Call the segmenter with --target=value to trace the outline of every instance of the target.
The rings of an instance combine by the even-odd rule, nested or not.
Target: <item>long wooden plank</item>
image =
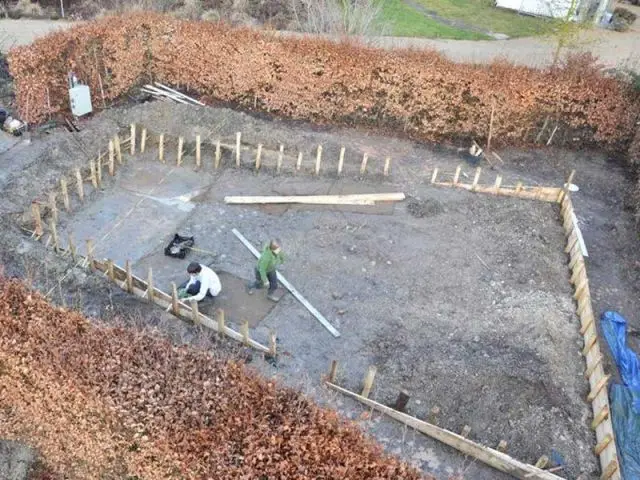
[[[462,436],[388,407],[331,383],[326,382],[327,386],[376,410],[387,415],[424,434],[458,450],[466,455],[469,455],[496,469],[523,480],[562,480],[560,477],[531,465],[516,460],[504,453],[476,443]]]
[[[401,201],[405,199],[404,193],[383,193],[381,194],[358,194],[336,195],[306,195],[284,196],[225,196],[224,201],[228,204],[288,204],[292,203],[307,204],[338,205],[373,205],[378,201]]]
[[[290,292],[297,300],[301,302],[314,317],[335,337],[340,337],[340,332],[332,326],[322,314],[305,299],[302,295],[293,285],[288,282],[280,272],[277,272],[277,278]],[[231,231],[255,257],[259,258],[260,254],[256,248],[235,228]]]

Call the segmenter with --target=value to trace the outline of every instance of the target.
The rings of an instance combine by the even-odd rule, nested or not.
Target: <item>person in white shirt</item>
[[[179,292],[182,299],[187,302],[193,300],[199,301],[203,300],[206,296],[214,298],[220,293],[222,286],[219,278],[215,272],[210,268],[195,262],[193,262],[188,265],[187,271],[190,275],[190,279]]]

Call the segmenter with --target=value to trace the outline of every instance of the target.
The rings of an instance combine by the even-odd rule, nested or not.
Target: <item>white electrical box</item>
[[[92,106],[89,86],[85,85],[77,85],[69,89],[69,95],[72,114],[77,117],[85,115],[92,112]]]

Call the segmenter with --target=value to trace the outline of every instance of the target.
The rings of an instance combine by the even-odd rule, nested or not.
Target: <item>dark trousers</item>
[[[272,293],[276,291],[278,287],[277,274],[275,270],[271,272],[267,272],[267,277],[269,282],[269,286],[268,293]],[[256,288],[260,288],[264,286],[258,269],[256,267],[255,272],[256,283],[255,284]]]
[[[191,296],[197,295],[200,292],[201,282],[197,280],[195,282],[188,287],[186,292]],[[206,297],[213,298],[215,298],[211,294],[209,289],[206,294]],[[182,288],[186,288],[188,281],[186,281],[179,287]]]

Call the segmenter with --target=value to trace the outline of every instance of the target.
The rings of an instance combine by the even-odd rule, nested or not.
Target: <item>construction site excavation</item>
[[[435,478],[545,478],[597,478],[601,470],[607,478],[617,478],[616,452],[611,437],[602,360],[592,319],[594,309],[584,267],[585,241],[578,226],[580,193],[571,193],[569,187],[595,182],[603,170],[583,165],[578,155],[559,151],[564,161],[549,160],[543,171],[528,172],[525,152],[501,152],[504,164],[469,166],[455,149],[431,150],[415,143],[354,130],[332,129],[250,116],[222,108],[156,101],[103,112],[81,124],[81,132],[56,134],[28,147],[16,144],[14,180],[2,188],[12,201],[23,235],[12,248],[25,252],[24,267],[44,261],[47,273],[34,280],[55,304],[74,305],[82,291],[82,310],[101,316],[115,292],[149,324],[180,322],[198,327],[187,342],[209,329],[245,351],[250,367],[293,387],[356,421],[390,452]],[[276,238],[286,256],[276,303],[259,291],[249,296],[246,285],[254,279],[255,257],[251,247],[259,251]],[[190,261],[211,267],[219,276],[223,289],[214,301],[181,302],[175,291],[186,279]],[[176,235],[194,238],[183,259],[167,256],[164,251]],[[597,282],[605,278],[624,299],[623,281],[605,267],[596,268]],[[413,419],[441,429],[450,447],[421,432]],[[592,219],[598,218],[601,200],[598,191],[584,206]],[[407,415],[395,421],[379,412],[386,405]],[[86,279],[104,277],[112,287],[104,289]],[[612,167],[608,175],[615,184],[621,175]],[[591,165],[607,161],[594,155]],[[38,247],[24,245],[37,237]]]

